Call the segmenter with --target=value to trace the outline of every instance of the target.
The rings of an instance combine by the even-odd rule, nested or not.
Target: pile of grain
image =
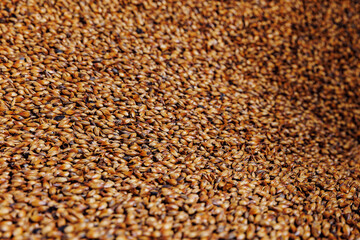
[[[332,1],[289,0],[273,1],[201,1],[195,0],[173,1],[142,1],[4,0],[0,4],[0,239],[27,239],[149,239],[360,239],[360,24],[360,2],[344,0]]]

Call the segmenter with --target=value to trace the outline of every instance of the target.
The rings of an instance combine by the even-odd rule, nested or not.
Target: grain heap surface
[[[360,239],[360,164],[359,160],[360,118],[360,1],[312,1],[308,0],[252,1],[85,1],[43,0],[9,1],[2,0],[0,7],[0,239],[149,239]]]

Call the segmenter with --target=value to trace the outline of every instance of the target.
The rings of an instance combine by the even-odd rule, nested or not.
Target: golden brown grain
[[[356,1],[265,0],[235,1],[153,1],[101,0],[97,1],[41,0],[13,1],[0,1],[0,239],[328,239],[360,239],[360,233],[360,48],[360,3]]]

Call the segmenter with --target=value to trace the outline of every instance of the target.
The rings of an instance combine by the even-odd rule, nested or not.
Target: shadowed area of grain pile
[[[0,1],[0,239],[29,239],[51,238],[60,239],[160,239],[360,239],[360,234],[360,79],[360,1],[312,1],[308,0],[254,1],[89,1]]]

